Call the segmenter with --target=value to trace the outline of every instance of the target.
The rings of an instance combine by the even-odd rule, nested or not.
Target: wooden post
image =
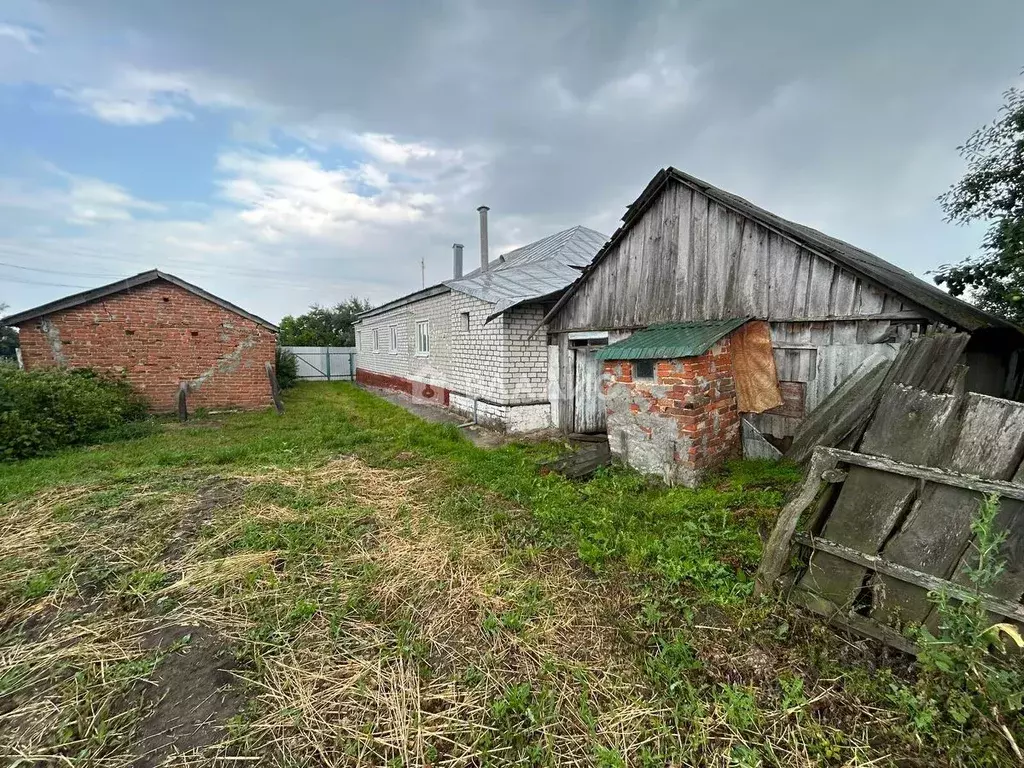
[[[772,593],[776,582],[783,572],[790,554],[791,540],[801,515],[816,498],[823,480],[823,473],[836,468],[838,461],[830,450],[819,447],[814,450],[806,478],[800,491],[783,509],[769,538],[765,545],[762,560],[755,578],[755,596]]]
[[[274,369],[270,362],[266,362],[265,366],[271,389],[271,393],[274,405],[278,413],[284,413],[284,406],[280,396],[280,390]]]
[[[188,420],[187,399],[188,386],[186,382],[181,382],[179,388],[177,399],[178,413],[179,422],[184,423]]]
[[[325,347],[325,370],[328,383],[331,381],[331,347]]]

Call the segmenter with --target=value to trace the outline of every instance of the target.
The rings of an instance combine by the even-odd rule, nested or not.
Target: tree
[[[12,327],[0,323],[0,358],[12,358],[16,357],[16,350],[19,345],[19,337],[18,332]],[[6,310],[8,305],[0,303],[0,317]]]
[[[936,272],[935,281],[940,285],[946,285],[953,296],[968,295],[978,306],[1020,324],[1024,324],[1024,90],[1014,87],[1004,93],[1005,102],[995,121],[977,130],[958,150],[969,166],[963,178],[939,198],[948,220],[957,224],[985,221],[988,226],[979,253],[955,265],[944,265]]]
[[[357,315],[372,308],[368,301],[353,297],[330,308],[326,308],[313,304],[307,313],[294,317],[290,315],[284,317],[280,324],[279,340],[282,345],[291,346],[355,346],[355,334],[353,326]]]

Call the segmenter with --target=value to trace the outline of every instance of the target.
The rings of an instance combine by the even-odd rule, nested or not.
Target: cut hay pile
[[[556,551],[506,550],[493,530],[447,522],[437,511],[451,490],[441,473],[376,469],[351,456],[312,469],[260,471],[209,478],[167,478],[143,487],[82,487],[51,490],[3,510],[0,520],[0,618],[5,644],[0,656],[0,751],[4,758],[88,766],[246,764],[301,766],[538,764],[545,765],[740,764],[752,754],[781,765],[818,765],[820,753],[808,751],[807,726],[849,765],[860,760],[863,735],[820,725],[807,713],[833,695],[828,683],[783,707],[750,709],[779,697],[771,659],[744,659],[722,636],[730,630],[708,631],[703,647],[656,649],[652,633],[634,623],[639,607],[624,585],[586,575],[572,556]],[[689,652],[742,672],[699,693],[690,677],[704,673]],[[218,669],[229,669],[232,693],[213,680]],[[195,696],[178,701],[171,694],[194,687]]]

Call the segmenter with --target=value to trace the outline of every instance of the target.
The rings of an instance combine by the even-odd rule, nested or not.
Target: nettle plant
[[[992,495],[983,500],[972,523],[976,552],[975,563],[965,569],[971,586],[967,593],[954,598],[945,591],[933,592],[929,596],[936,606],[939,619],[939,633],[936,638],[925,626],[916,630],[921,673],[915,691],[902,691],[898,697],[904,705],[913,710],[913,719],[920,732],[955,736],[965,759],[976,754],[981,741],[993,738],[1003,741],[1019,760],[1021,753],[1018,742],[1022,735],[1021,718],[1024,707],[1024,660],[1019,650],[1024,647],[1024,639],[1014,624],[995,621],[983,603],[984,595],[1005,570],[1006,562],[999,552],[1007,537],[1007,532],[997,530],[995,523],[999,508],[999,496]]]

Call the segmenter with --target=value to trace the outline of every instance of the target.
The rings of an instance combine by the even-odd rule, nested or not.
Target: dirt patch
[[[232,685],[236,682],[233,673],[237,664],[226,643],[215,632],[199,627],[169,626],[149,634],[144,644],[156,649],[167,649],[187,639],[181,648],[170,653],[158,666],[146,685],[144,696],[147,705],[152,707],[139,726],[133,749],[139,756],[133,764],[134,768],[148,768],[164,764],[168,757],[181,754],[199,754],[223,741],[228,720],[242,709],[245,697]]]
[[[164,553],[164,560],[171,562],[179,560],[190,546],[198,537],[202,528],[210,523],[216,510],[242,500],[248,481],[242,478],[230,478],[212,477],[198,493],[195,504],[184,511],[178,525],[169,540]]]

